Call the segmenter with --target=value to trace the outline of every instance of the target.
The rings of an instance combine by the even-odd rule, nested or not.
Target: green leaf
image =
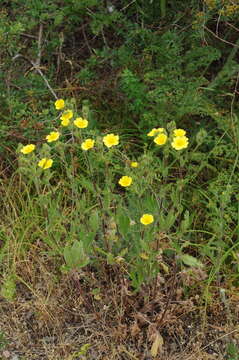
[[[196,136],[196,140],[197,144],[202,144],[205,140],[207,136],[207,131],[204,129],[200,129]]]
[[[127,217],[126,213],[121,209],[117,211],[116,218],[116,222],[118,226],[119,232],[124,236],[126,236],[129,230],[130,226],[130,220],[128,216]]]
[[[182,221],[180,225],[180,229],[183,233],[184,232],[189,228],[190,224],[190,217],[189,212],[187,209],[184,214],[184,219]]]
[[[170,209],[165,219],[164,226],[164,230],[169,230],[171,227],[175,222],[178,215],[179,214],[175,213],[175,209],[173,208],[171,209]]]
[[[115,259],[113,254],[111,253],[107,253],[107,264],[111,265],[115,264]]]
[[[89,258],[85,253],[84,246],[83,248],[83,243],[80,241],[75,241],[73,245],[71,246],[65,247],[63,254],[64,254],[64,258],[68,267],[71,269],[74,268],[80,268],[86,266],[89,262]]]
[[[91,232],[87,233],[85,231],[81,231],[79,234],[79,237],[80,241],[83,245],[83,247],[87,252],[90,251],[92,243],[95,237],[95,232]]]
[[[99,228],[99,215],[97,210],[94,210],[90,216],[89,221],[89,225],[91,230],[92,230],[96,233]]]
[[[1,288],[1,295],[6,299],[10,301],[14,298],[16,290],[16,286],[14,278],[12,275],[8,275],[4,280],[3,284]]]
[[[186,254],[182,254],[180,257],[183,263],[186,265],[193,267],[203,267],[203,264],[198,260],[194,257],[190,255]]]
[[[93,194],[95,194],[95,190],[92,182],[90,181],[86,178],[82,176],[80,179],[80,184],[81,182],[82,187],[86,188],[87,190]]]

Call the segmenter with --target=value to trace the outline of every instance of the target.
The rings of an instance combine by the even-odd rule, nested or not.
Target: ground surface
[[[19,282],[18,280],[15,301],[8,302],[1,297],[0,317],[1,339],[1,358],[14,360],[33,359],[65,360],[78,359],[145,359],[152,360],[151,351],[154,343],[157,354],[153,359],[164,360],[224,359],[237,360],[236,354],[234,358],[228,354],[228,347],[239,344],[239,330],[237,322],[239,312],[238,295],[236,288],[224,297],[215,284],[210,288],[211,294],[208,298],[208,304],[202,301],[202,283],[206,276],[202,271],[191,271],[175,269],[173,274],[162,274],[151,288],[142,289],[140,293],[134,294],[127,279],[124,275],[121,267],[114,268],[103,266],[101,272],[90,269],[81,272],[76,271],[63,275],[53,269],[54,264],[48,264],[43,255],[35,257],[39,249],[36,248],[29,259],[18,264]],[[90,345],[86,357],[80,355],[80,350],[86,344]],[[31,260],[38,259],[37,263]],[[148,298],[143,294],[149,294]]]

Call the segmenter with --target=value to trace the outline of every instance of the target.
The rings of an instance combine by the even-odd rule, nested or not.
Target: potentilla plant
[[[54,239],[48,241],[48,245],[64,256],[65,264],[62,269],[79,268],[99,262],[99,256],[104,256],[109,264],[121,264],[126,262],[130,268],[129,273],[134,287],[138,289],[143,282],[151,280],[158,272],[166,269],[161,254],[166,239],[168,250],[181,256],[183,262],[183,254],[179,239],[190,226],[190,216],[186,216],[183,204],[183,194],[184,168],[189,159],[187,152],[190,142],[186,129],[177,128],[174,123],[169,123],[167,128],[160,127],[151,129],[147,134],[148,141],[145,145],[142,155],[136,158],[127,154],[120,135],[110,131],[101,135],[98,130],[91,127],[88,107],[84,105],[80,115],[63,98],[55,101],[55,110],[59,111],[58,124],[45,136],[43,145],[28,144],[24,146],[19,145],[19,170],[29,183],[35,186],[40,206],[42,206]],[[62,207],[62,219],[60,220],[62,232],[55,241],[54,234],[55,218],[47,213],[57,193],[62,202],[58,201],[58,207]],[[68,212],[70,216],[66,217],[64,212]],[[179,231],[181,220],[183,225]]]

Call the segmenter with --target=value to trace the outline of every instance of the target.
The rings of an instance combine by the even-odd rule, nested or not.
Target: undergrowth
[[[179,279],[185,279],[179,298],[190,299],[200,283],[200,299],[196,304],[203,309],[203,326],[206,326],[207,310],[219,296],[230,319],[226,300],[238,285],[239,206],[238,187],[239,132],[238,95],[238,1],[229,0],[179,1],[123,1],[68,0],[26,1],[4,1],[0,13],[1,68],[0,77],[0,108],[1,208],[0,247],[1,297],[11,304],[18,298],[19,287],[24,286],[32,293],[36,293],[34,281],[28,280],[20,268],[40,258],[47,259],[57,284],[64,278],[78,273],[87,282],[85,274],[89,272],[89,286],[92,297],[97,301],[104,297],[103,288],[92,285],[95,278],[127,285],[128,295],[136,296],[146,290],[143,302],[155,298],[163,277],[169,281],[170,287],[165,286],[165,307],[150,339],[152,344],[151,355],[160,352],[162,339],[157,329],[163,330],[165,317],[171,302],[177,297],[172,290]],[[236,344],[229,342],[227,353],[229,359],[238,357]],[[72,357],[87,356],[88,346],[82,348]],[[0,344],[5,342],[4,334],[0,333]],[[38,255],[32,259],[32,250]]]

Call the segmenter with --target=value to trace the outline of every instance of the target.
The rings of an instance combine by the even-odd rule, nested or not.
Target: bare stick
[[[36,65],[35,64],[35,63],[25,56],[21,54],[19,54],[15,55],[12,59],[14,62],[17,58],[21,57],[32,65],[33,68],[38,72],[45,82],[46,85],[56,100],[58,99],[57,95],[56,94],[50,85],[48,81],[42,72],[40,68]]]
[[[221,41],[228,44],[238,48],[238,45],[236,44],[223,39],[223,38],[220,37],[208,28],[205,26],[204,25],[204,29],[205,29],[215,37]]]
[[[40,67],[41,58],[42,50],[42,41],[43,29],[43,25],[41,22],[39,27],[38,42],[38,54],[37,58],[35,62],[35,66],[38,67]]]

